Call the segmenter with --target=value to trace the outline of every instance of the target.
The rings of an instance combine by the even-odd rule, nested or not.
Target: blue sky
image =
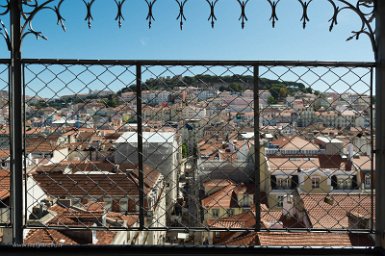
[[[153,12],[156,19],[150,30],[146,21],[147,7],[144,0],[127,0],[123,9],[125,19],[120,30],[115,19],[116,7],[112,0],[96,0],[94,5],[92,29],[88,29],[87,23],[84,19],[86,10],[82,1],[67,0],[63,2],[62,13],[66,20],[67,32],[63,32],[56,24],[56,17],[49,12],[39,13],[34,22],[34,27],[44,32],[48,40],[36,40],[30,35],[23,43],[23,57],[34,58],[138,59],[183,59],[254,60],[322,60],[345,61],[372,61],[373,57],[370,41],[364,36],[359,40],[345,41],[352,31],[360,28],[360,22],[356,15],[348,10],[339,17],[339,24],[332,33],[328,31],[329,25],[328,21],[334,12],[327,0],[318,0],[311,3],[309,9],[310,22],[304,31],[301,20],[302,10],[297,0],[284,0],[278,5],[277,12],[279,19],[274,30],[269,20],[271,12],[267,1],[253,0],[248,3],[246,11],[248,20],[243,31],[239,20],[240,8],[236,0],[219,0],[216,9],[217,21],[213,30],[208,19],[210,9],[205,0],[189,0],[185,7],[186,20],[182,32],[179,28],[178,13],[178,6],[174,0],[159,0],[155,3]],[[3,42],[1,42],[0,57],[7,57],[8,53]]]

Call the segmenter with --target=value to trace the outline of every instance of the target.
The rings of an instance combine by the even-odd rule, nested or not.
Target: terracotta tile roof
[[[291,150],[300,150],[298,149],[305,150],[318,150],[319,146],[313,143],[312,142],[298,136],[288,137],[283,136],[273,141],[270,143],[277,145],[280,149]]]
[[[345,169],[346,162],[345,164],[345,162],[340,155],[320,155],[319,158],[320,166],[321,168],[336,169]]]
[[[315,157],[310,158],[308,157],[298,157],[294,158],[290,157],[270,157],[266,160],[269,166],[269,171],[281,170],[284,171],[295,172],[299,169],[304,170],[315,168],[319,168],[320,167],[320,163],[319,158]]]
[[[131,215],[124,215],[120,213],[116,212],[108,212],[107,214],[107,218],[113,219],[115,220],[119,220],[126,221],[127,225],[127,227],[130,227],[138,223],[139,219],[139,215],[135,214]]]
[[[272,232],[262,233],[262,232],[258,234],[259,245],[266,246],[332,246],[343,246],[347,247],[356,246],[374,246],[374,242],[369,235],[365,234],[361,235],[357,234],[341,233],[317,233],[313,232],[303,233]]]
[[[78,243],[69,237],[65,235],[58,230],[38,229],[34,230],[30,230],[26,237],[24,241],[25,244],[35,244],[33,245],[40,244],[61,245],[77,245]]]
[[[254,246],[258,245],[265,246],[290,246],[313,247],[321,246],[325,247],[332,246],[348,247],[355,246],[374,246],[374,240],[367,234],[336,233],[305,232],[301,233],[275,232],[236,232],[233,236],[225,241],[220,242],[220,244],[228,246]]]
[[[216,188],[220,188],[217,191],[205,197],[201,202],[201,203],[204,208],[219,207],[227,209],[230,208],[239,207],[237,200],[237,194],[239,193],[254,194],[255,190],[255,185],[251,183],[245,184],[243,183],[239,184],[235,184],[233,181],[225,179],[215,179],[204,183],[205,190],[212,191]]]
[[[371,157],[367,156],[360,156],[357,158],[353,158],[352,161],[355,166],[362,170],[371,170],[372,167],[371,166],[372,161]]]
[[[25,244],[36,245],[40,244],[51,245],[73,245],[84,244],[89,243],[85,240],[87,236],[90,237],[92,231],[86,230],[88,231],[83,231],[85,237],[78,237],[70,231],[66,231],[66,234],[59,230],[39,229],[34,230],[30,230],[26,237],[24,241]],[[97,245],[111,245],[116,236],[119,233],[115,231],[95,231],[96,233]]]
[[[209,219],[207,222],[208,226],[212,228],[251,228],[256,225],[254,224],[256,223],[255,219],[255,215],[252,211],[249,211],[229,217],[227,217],[216,219]]]
[[[94,135],[95,137],[96,131],[97,130],[93,130],[89,131],[82,131],[77,134],[76,139],[79,140],[90,140]]]
[[[234,199],[233,196],[234,188],[237,186],[232,184],[227,186],[212,194],[208,196],[201,201],[201,203],[204,208],[219,207],[228,209],[229,208],[236,207],[237,204]]]
[[[10,171],[8,170],[1,170],[0,168],[0,200],[3,200],[9,197],[10,195]]]
[[[119,232],[113,231],[96,231],[97,245],[108,245],[112,244],[112,243],[114,239],[118,233]]]
[[[205,188],[208,187],[213,187],[211,186],[219,187],[223,187],[234,184],[234,182],[228,179],[212,179],[204,182],[203,185]]]
[[[39,152],[43,152],[47,153],[53,152],[57,147],[56,142],[55,140],[51,140],[44,138],[27,138],[26,141],[26,149],[27,153]]]
[[[47,194],[48,195],[56,197],[67,196],[75,196],[84,197],[89,195],[94,196],[123,196],[132,195],[134,196],[139,195],[138,183],[138,171],[137,169],[127,174],[120,173],[102,174],[68,174],[45,172],[38,172],[32,175],[33,177]],[[145,168],[144,173],[144,190],[145,194],[149,193],[160,176],[159,172],[153,169]]]
[[[261,223],[263,227],[268,228],[284,228],[283,224],[280,221],[280,220],[282,216],[282,211],[275,211],[267,209],[265,210],[261,209]]]
[[[10,158],[10,151],[8,150],[0,150],[0,160],[8,160],[6,159]]]
[[[257,233],[251,231],[249,232],[235,232],[234,235],[223,241],[218,242],[218,244],[229,246],[255,246],[259,244],[259,243],[257,240]]]
[[[303,203],[304,209],[308,217],[313,228],[349,228],[348,213],[353,211],[358,212],[363,215],[370,214],[371,208],[371,199],[369,194],[329,194],[333,199],[332,205],[324,201],[327,194],[321,193],[323,194],[300,194],[300,197]]]
[[[210,227],[215,228],[253,228],[256,222],[255,215],[255,207],[252,207],[252,209],[236,215],[230,217],[226,217],[215,219],[208,219],[206,224]],[[302,228],[305,226],[301,223],[298,223],[298,221],[293,219],[288,219],[284,218],[281,211],[273,211],[268,209],[265,204],[261,204],[261,223],[264,228],[285,228],[289,227],[294,228]]]

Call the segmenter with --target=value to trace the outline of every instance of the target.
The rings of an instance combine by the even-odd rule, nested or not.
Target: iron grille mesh
[[[10,179],[9,170],[10,166],[9,135],[9,127],[8,123],[9,117],[9,99],[8,95],[9,91],[8,68],[7,64],[0,63],[0,128],[0,162],[1,160],[0,169],[0,226],[8,226],[10,223],[9,199],[10,197]]]
[[[374,193],[372,185],[373,175],[373,109],[372,68],[358,65],[289,65],[276,63],[272,65],[238,64],[162,63],[152,64],[136,62],[131,65],[79,64],[55,64],[33,63],[25,64],[25,101],[26,197],[25,216],[28,229],[43,228],[47,230],[85,230],[90,233],[129,230],[127,241],[134,244],[190,243],[198,244],[255,245],[256,241],[273,238],[287,231],[319,231],[370,232],[373,228]]]

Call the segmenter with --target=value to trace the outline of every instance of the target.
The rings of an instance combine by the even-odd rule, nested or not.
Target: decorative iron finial
[[[153,15],[153,7],[157,0],[145,0],[147,4],[148,8],[148,13],[146,19],[148,21],[149,25],[149,29],[151,29],[152,23],[152,21],[155,21],[155,19]]]
[[[183,30],[183,21],[186,21],[186,18],[184,14],[184,7],[188,0],[176,0],[177,4],[178,2],[179,8],[179,14],[176,19],[178,20],[179,18],[180,22],[180,29]]]
[[[313,0],[309,0],[308,2],[301,0],[297,0],[300,2],[303,9],[303,12],[302,17],[300,21],[304,22],[303,23],[303,29],[305,29],[307,24],[310,20],[308,16],[308,8],[310,4]]]
[[[64,1],[65,0],[60,0],[58,4],[58,5],[53,7],[53,11],[55,12],[57,19],[57,25],[60,25],[62,27],[63,31],[66,31],[66,28],[64,23],[65,19],[64,18],[61,14],[60,10],[61,6]]]
[[[7,45],[8,50],[10,51],[11,49],[11,42],[8,31],[7,31],[6,27],[2,21],[0,19],[0,35],[4,38]]]
[[[248,21],[248,19],[246,15],[246,6],[249,1],[250,0],[237,0],[241,8],[241,14],[238,20],[241,20],[241,26],[243,30],[245,26],[245,21]]]
[[[215,13],[215,7],[217,3],[219,0],[212,1],[208,0],[205,1],[209,4],[210,8],[210,15],[208,19],[210,21],[211,19],[211,24],[212,28],[214,28],[215,22],[217,19]]]
[[[95,0],[91,0],[90,2],[87,2],[84,0],[83,1],[86,6],[86,12],[87,10],[86,16],[84,20],[86,20],[89,28],[91,28],[91,22],[93,21],[92,10],[92,5],[94,4]]]
[[[376,53],[377,45],[373,20],[375,19],[375,0],[322,0],[331,5],[333,9],[333,14],[329,20],[329,31],[332,31],[338,23],[338,18],[339,14],[346,10],[354,12],[361,20],[361,26],[357,30],[350,32],[353,34],[346,40],[359,39],[362,34],[368,36],[371,42],[374,51]],[[61,13],[61,8],[65,0],[21,0],[21,34],[23,39],[30,34],[34,35],[37,39],[47,39],[42,32],[35,30],[32,24],[35,16],[44,10],[54,11],[57,22],[65,32],[65,19]],[[0,36],[5,39],[8,49],[10,45],[10,35],[7,29],[6,23],[2,22],[2,17],[10,14],[12,0],[2,0],[0,6]],[[304,29],[310,20],[308,11],[310,4],[313,0],[296,0],[301,4],[302,10],[302,16],[300,20]],[[271,12],[270,19],[273,29],[278,21],[277,8],[280,0],[265,0],[270,4]],[[175,0],[179,7],[179,13],[176,19],[179,20],[180,28],[182,31],[186,18],[184,14],[186,4],[188,0]],[[121,0],[114,0],[117,7],[117,13],[115,18],[120,28],[124,20],[123,9],[123,5],[131,1]],[[96,0],[82,0],[86,8],[86,15],[84,19],[88,22],[88,27],[91,28],[91,22],[93,21],[92,8]],[[241,10],[239,18],[243,30],[248,19],[246,15],[246,9],[247,5],[250,0],[237,0]],[[208,20],[213,29],[217,18],[215,13],[215,9],[219,0],[205,0],[210,8],[210,13]],[[148,8],[148,13],[146,19],[148,22],[148,27],[151,28],[152,22],[156,20],[153,15],[153,8],[157,0],[145,0]]]
[[[333,0],[328,0],[331,5],[332,5],[334,10],[333,15],[331,19],[329,19],[329,22],[331,22],[329,29],[329,31],[333,31],[332,30],[334,26],[334,25],[338,25],[338,20],[337,20],[339,12],[340,11],[339,6],[336,5]]]
[[[122,11],[123,6],[126,0],[120,0],[122,1],[116,0],[114,0],[117,7],[117,14],[115,18],[116,21],[118,21],[118,25],[120,29],[122,25],[122,20],[124,20],[124,17]]]
[[[275,22],[279,20],[276,12],[276,8],[278,4],[280,1],[281,0],[274,1],[276,0],[271,1],[273,0],[267,0],[271,7],[272,11],[272,13],[270,19],[269,19],[272,23],[272,27],[275,28]]]

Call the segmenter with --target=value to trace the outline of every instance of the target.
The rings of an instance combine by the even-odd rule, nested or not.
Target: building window
[[[248,194],[244,194],[242,202],[242,206],[245,207],[249,207],[250,205],[250,198]]]
[[[212,215],[214,218],[218,218],[219,216],[219,209],[212,209]]]
[[[234,215],[234,210],[232,209],[227,209],[227,215],[230,217]]]
[[[371,176],[370,174],[366,174],[365,177],[364,185],[366,189],[372,188],[371,187]]]
[[[320,178],[318,177],[313,177],[311,178],[312,182],[312,186],[313,190],[315,188],[319,188],[320,186]]]
[[[284,197],[283,195],[278,195],[277,198],[277,207],[283,207],[283,203]]]
[[[340,178],[338,179],[337,180],[337,188],[340,189],[352,189],[352,180],[349,178]]]
[[[291,186],[291,179],[289,178],[278,178],[277,181],[277,188],[280,189],[289,189]]]

